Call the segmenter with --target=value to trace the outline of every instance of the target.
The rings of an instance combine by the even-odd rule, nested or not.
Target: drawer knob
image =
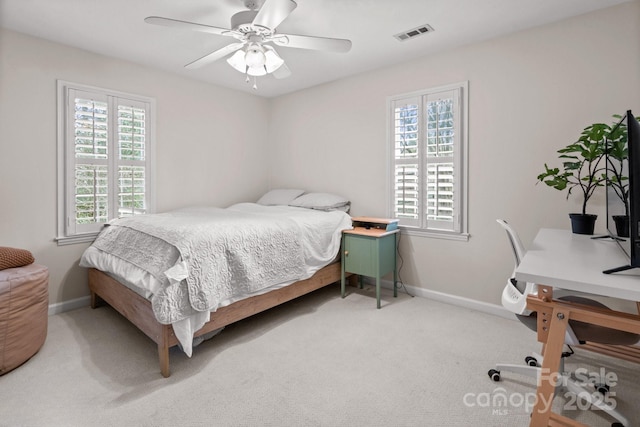
[[[350,255],[349,254],[349,251],[345,251],[344,254],[346,256]]]

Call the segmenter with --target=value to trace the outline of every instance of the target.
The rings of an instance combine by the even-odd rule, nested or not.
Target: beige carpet
[[[513,321],[401,293],[397,299],[383,295],[383,309],[377,311],[372,288],[352,289],[346,299],[339,298],[339,287],[334,284],[317,292],[226,328],[221,334],[197,347],[191,360],[177,349],[171,349],[171,378],[160,377],[155,344],[107,306],[94,310],[86,308],[50,317],[48,338],[42,350],[23,366],[0,378],[0,425],[7,426],[526,426],[530,420],[525,403],[533,391],[533,380],[504,373],[502,382],[492,383],[486,374],[496,361],[519,364],[528,353],[538,349],[534,334]],[[640,377],[637,365],[580,351],[568,361],[567,368],[581,367],[591,373],[603,369],[618,376],[618,384],[612,388],[614,403],[637,423],[640,418],[638,396]],[[612,420],[600,412],[567,409],[565,414],[594,426],[609,426]],[[507,404],[499,407],[500,397],[506,397]],[[556,398],[556,408],[567,404]]]

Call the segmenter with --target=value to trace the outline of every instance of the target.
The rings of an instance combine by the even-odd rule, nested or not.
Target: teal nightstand
[[[396,220],[365,217],[354,217],[353,222],[354,228],[350,230],[344,230],[343,235],[341,253],[342,268],[341,283],[341,292],[343,299],[345,295],[345,273],[352,273],[363,276],[376,277],[376,290],[377,308],[380,308],[380,283],[381,277],[393,271],[394,297],[397,297],[397,261],[396,253],[398,229]]]

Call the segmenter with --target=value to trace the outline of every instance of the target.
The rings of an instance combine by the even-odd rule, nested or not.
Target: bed
[[[340,280],[341,270],[338,254],[343,230],[351,228],[351,219],[344,209],[313,209],[308,207],[254,203],[240,203],[227,208],[195,207],[158,214],[137,216],[115,220],[106,227],[82,256],[80,265],[89,268],[89,285],[92,307],[97,307],[103,300],[131,322],[157,344],[161,374],[169,377],[169,348],[178,345],[190,358],[195,343],[214,334],[225,326]]]

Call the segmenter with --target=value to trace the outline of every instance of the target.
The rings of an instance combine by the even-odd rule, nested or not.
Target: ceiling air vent
[[[429,32],[433,32],[434,30],[430,25],[426,24],[394,35],[394,37],[400,41],[404,41],[425,34]]]

